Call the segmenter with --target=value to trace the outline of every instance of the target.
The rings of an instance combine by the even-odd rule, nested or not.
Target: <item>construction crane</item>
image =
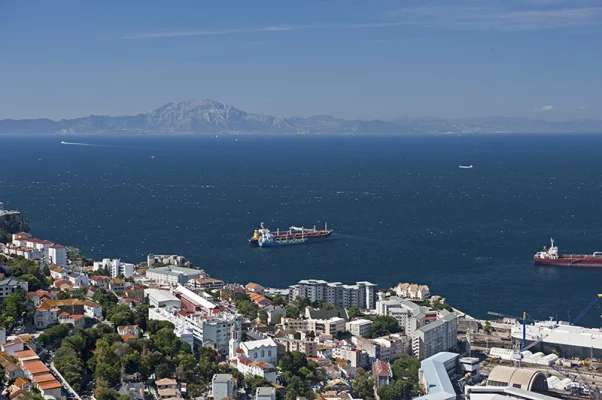
[[[521,320],[522,322],[522,339],[520,348],[522,352],[523,351],[524,351],[527,346],[526,345],[526,331],[527,313],[523,311],[523,315],[522,318],[519,318],[507,315],[501,313],[493,312],[489,311],[487,314],[501,317],[506,318],[511,318],[517,320]],[[532,343],[528,348],[534,347]]]
[[[588,311],[598,302],[601,297],[602,299],[602,294],[597,294],[597,296],[583,309],[573,321],[569,321],[570,325],[574,325],[583,318]]]

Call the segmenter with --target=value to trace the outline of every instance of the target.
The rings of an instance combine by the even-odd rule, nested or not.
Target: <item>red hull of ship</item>
[[[556,259],[534,258],[534,263],[540,265],[562,266],[575,267],[585,267],[602,268],[602,256],[584,255],[576,254],[571,255],[563,255]]]

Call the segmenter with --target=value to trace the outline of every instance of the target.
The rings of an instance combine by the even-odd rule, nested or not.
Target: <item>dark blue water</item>
[[[370,280],[386,287],[404,281],[428,284],[433,292],[445,296],[450,303],[478,317],[485,317],[488,310],[518,315],[525,311],[535,318],[555,316],[566,320],[568,308],[575,317],[602,289],[602,269],[573,269],[532,266],[532,255],[553,236],[563,252],[589,252],[602,250],[602,136],[487,136],[483,135],[387,138],[317,137],[269,138],[129,137],[85,137],[66,139],[103,146],[61,146],[61,137],[0,137],[0,200],[27,214],[35,236],[78,247],[92,258],[119,257],[130,262],[142,262],[148,252],[183,254],[217,278],[244,283],[250,281],[284,287],[306,277],[347,282]],[[247,238],[262,220],[271,228],[328,223],[339,234],[336,241],[306,246],[265,250],[247,248]],[[581,322],[599,327],[601,307],[595,307]],[[458,169],[458,164],[474,164],[471,170]]]

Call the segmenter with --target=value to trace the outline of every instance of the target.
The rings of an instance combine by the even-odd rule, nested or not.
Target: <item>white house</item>
[[[108,289],[109,287],[110,278],[109,278],[105,276],[92,276],[90,279],[90,283],[94,286],[98,287],[102,289]]]
[[[276,382],[276,368],[271,364],[263,362],[254,362],[247,358],[240,358],[229,361],[231,365],[236,368],[244,375],[250,374],[251,375],[260,376],[272,383]]]
[[[277,345],[271,337],[266,339],[256,340],[244,342],[240,343],[240,347],[244,352],[245,356],[251,360],[257,362],[264,362],[273,364],[277,363]]]
[[[96,303],[89,301],[85,301],[83,302],[84,308],[84,313],[86,317],[93,318],[98,318],[102,317],[102,306]]]
[[[430,296],[430,288],[426,285],[422,285],[406,283],[399,283],[394,289],[398,297],[423,300]]]
[[[137,336],[139,336],[139,330],[138,325],[126,325],[124,326],[118,326],[117,329],[117,333],[120,335],[124,335],[129,334]]]

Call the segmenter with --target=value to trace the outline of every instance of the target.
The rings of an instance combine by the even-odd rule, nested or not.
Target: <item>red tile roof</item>
[[[33,376],[34,375],[49,372],[49,369],[40,361],[28,361],[23,364],[23,368],[29,370]]]
[[[30,349],[26,350],[15,352],[15,356],[18,358],[22,358],[37,357],[37,354],[32,350],[28,350]]]
[[[53,381],[57,379],[50,373],[46,374],[39,375],[34,377],[34,381],[37,383],[41,383],[51,381]]]
[[[47,390],[61,388],[62,386],[58,381],[54,380],[54,381],[45,382],[38,385],[41,390]]]
[[[130,333],[125,333],[127,334],[121,335],[121,337],[125,343],[132,339],[137,339],[139,338],[135,335]]]

